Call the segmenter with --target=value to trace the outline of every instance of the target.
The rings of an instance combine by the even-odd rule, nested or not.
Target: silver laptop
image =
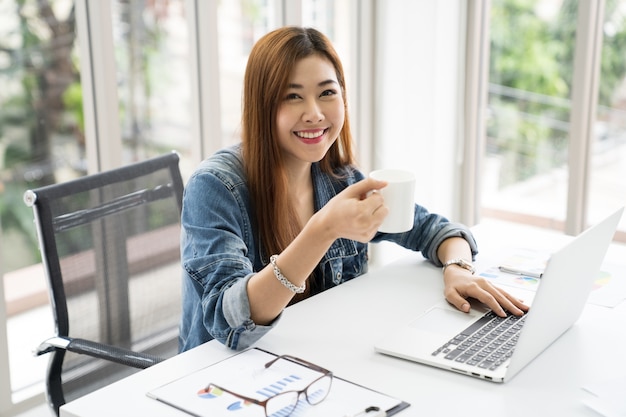
[[[505,319],[499,318],[484,306],[475,304],[469,314],[460,312],[443,300],[409,323],[400,331],[379,341],[375,346],[376,351],[382,353],[496,382],[507,382],[575,323],[580,316],[623,212],[623,207],[600,223],[586,230],[561,249],[553,254],[548,261],[529,312],[520,318],[511,315]],[[566,302],[554,302],[562,299]]]

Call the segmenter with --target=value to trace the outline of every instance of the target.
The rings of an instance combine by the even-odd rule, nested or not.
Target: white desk
[[[410,254],[400,260],[286,309],[280,324],[256,345],[277,354],[286,353],[301,357],[333,371],[336,375],[412,403],[410,407],[398,415],[403,416],[459,415],[470,416],[537,416],[552,415],[575,416],[598,416],[583,404],[581,387],[589,383],[609,380],[613,375],[626,375],[626,358],[623,353],[626,342],[626,303],[610,308],[588,304],[581,318],[574,326],[507,384],[497,384],[374,353],[373,346],[378,338],[415,316],[442,297],[441,270],[425,262],[420,254]],[[229,356],[233,353],[217,342],[212,341],[65,405],[60,414],[66,417],[129,416],[183,416],[187,415],[145,396],[147,391]],[[489,253],[487,242],[515,241],[520,247],[556,248],[567,240],[564,236],[531,229],[514,227],[505,233],[499,223],[491,226],[476,228],[475,232],[484,253]],[[626,266],[626,246],[613,245],[606,259]]]

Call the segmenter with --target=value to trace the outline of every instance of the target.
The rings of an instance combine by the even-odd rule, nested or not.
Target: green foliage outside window
[[[570,108],[575,41],[578,12],[578,0],[564,0],[554,16],[543,16],[541,6],[547,3],[541,0],[492,0],[491,5],[491,31],[489,105],[490,117],[487,135],[488,153],[499,155],[507,169],[501,170],[500,187],[518,182],[567,163]],[[601,122],[609,107],[617,107],[615,94],[620,84],[625,82],[626,68],[626,17],[620,14],[619,0],[607,0],[605,7],[604,43],[602,51],[599,93],[599,105],[605,107],[606,112],[598,114]]]

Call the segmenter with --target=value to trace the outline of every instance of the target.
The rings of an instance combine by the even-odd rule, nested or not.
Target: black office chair
[[[105,385],[176,354],[178,347],[178,324],[181,310],[179,238],[183,185],[179,169],[179,155],[174,152],[163,156],[63,183],[26,191],[23,201],[33,209],[43,263],[47,276],[57,335],[43,342],[35,351],[37,355],[51,353],[46,379],[48,404],[57,416],[61,405]]]

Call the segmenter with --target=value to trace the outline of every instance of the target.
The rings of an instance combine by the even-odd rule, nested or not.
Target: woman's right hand
[[[376,233],[379,227],[388,213],[388,209],[384,204],[384,198],[376,191],[388,185],[385,181],[380,181],[371,178],[367,178],[348,187],[329,201],[312,219],[320,220],[324,226],[324,231],[330,233],[333,239],[342,238],[350,239],[365,243],[370,241]]]
[[[388,212],[381,195],[375,191],[386,186],[386,182],[367,178],[348,187],[334,197],[320,210],[312,216],[299,235],[278,255],[277,264],[282,272],[295,286],[300,286],[316,267],[333,242],[339,238],[344,238],[366,243],[372,239]],[[251,318],[255,323],[267,325],[275,319],[293,297],[293,293],[285,288],[276,278],[272,266],[268,266],[248,280],[247,287]]]

